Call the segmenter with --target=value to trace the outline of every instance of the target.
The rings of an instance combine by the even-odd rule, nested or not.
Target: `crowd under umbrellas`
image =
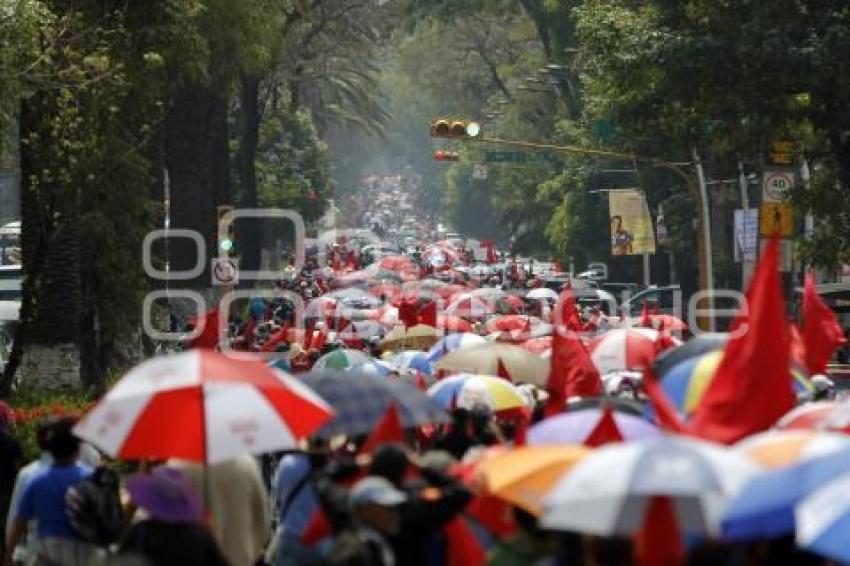
[[[72,428],[76,437],[100,451],[110,465],[123,461],[139,470],[124,482],[131,487],[141,480],[168,485],[171,493],[207,510],[164,520],[212,525],[222,521],[212,502],[223,488],[212,471],[239,457],[266,469],[268,519],[246,559],[234,558],[223,535],[215,536],[227,563],[316,564],[520,564],[549,560],[556,564],[820,564],[850,562],[850,403],[831,400],[821,374],[841,338],[835,321],[807,286],[803,327],[797,332],[786,318],[777,274],[777,244],[768,246],[748,289],[749,310],[735,321],[731,334],[688,337],[685,322],[646,310],[637,320],[578,306],[572,289],[549,290],[507,265],[495,279],[467,277],[470,261],[447,241],[426,247],[420,257],[386,256],[371,264],[322,269],[305,285],[296,276],[288,284],[309,298],[304,322],[273,301],[255,300],[231,336],[220,333],[216,310],[204,315],[186,352],[149,359],[126,373]],[[133,487],[125,511],[130,522],[160,509]],[[195,462],[202,481],[189,486],[175,461]],[[125,547],[120,535],[98,543],[105,557]],[[11,511],[12,522],[33,517]],[[151,563],[169,563],[149,552]]]

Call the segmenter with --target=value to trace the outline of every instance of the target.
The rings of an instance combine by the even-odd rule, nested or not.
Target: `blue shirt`
[[[279,518],[280,523],[286,533],[299,537],[303,534],[318,505],[314,489],[309,481],[301,487],[286,511],[286,516],[280,517],[281,508],[290,496],[291,493],[311,471],[310,462],[305,454],[291,453],[283,456],[279,463],[274,479],[272,495],[276,514]]]
[[[77,532],[70,523],[66,515],[65,496],[68,489],[83,479],[92,475],[93,470],[86,466],[76,464],[67,466],[58,466],[52,465],[31,479],[22,494],[16,517],[27,521],[34,520],[38,522],[38,538],[43,539],[48,537],[71,538],[75,539],[80,538]]]

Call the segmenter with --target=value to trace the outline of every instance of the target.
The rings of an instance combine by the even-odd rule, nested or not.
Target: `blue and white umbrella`
[[[796,541],[799,546],[822,556],[844,563],[850,563],[850,472],[846,472],[813,491],[796,506],[794,515],[797,524]]]
[[[485,344],[489,341],[481,336],[471,333],[457,333],[447,335],[439,341],[428,351],[427,356],[429,362],[433,363],[437,361],[447,354],[457,350],[479,345]]]
[[[414,373],[418,371],[424,375],[430,377],[434,374],[434,369],[428,357],[428,354],[422,351],[414,350],[407,350],[396,353],[391,359],[392,363],[402,370],[408,370]]]
[[[735,541],[774,538],[794,533],[807,544],[816,543],[820,532],[827,533],[830,521],[822,522],[829,517],[827,509],[834,510],[831,504],[824,508],[823,517],[813,518],[807,509],[811,509],[811,501],[818,501],[817,492],[843,479],[846,484],[850,475],[850,448],[826,455],[802,460],[796,465],[764,473],[753,479],[729,505],[722,522],[722,535],[727,539]],[[833,499],[836,504],[843,502],[844,513],[850,512],[850,503],[844,495]],[[850,541],[847,535],[846,529],[842,535]]]
[[[668,436],[620,444],[611,444],[601,447],[567,473],[545,500],[541,524],[548,529],[574,531],[603,536],[628,536],[638,532],[643,524],[648,503],[656,496],[668,496],[674,506],[681,533],[692,535],[715,535],[727,501],[737,493],[747,481],[758,473],[758,468],[746,458],[725,447],[682,437]]]

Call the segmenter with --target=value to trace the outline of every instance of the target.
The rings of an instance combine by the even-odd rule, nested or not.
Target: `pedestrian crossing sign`
[[[769,237],[777,234],[783,238],[791,237],[794,232],[794,213],[793,206],[789,203],[763,203],[760,208],[759,218],[760,234],[763,237]]]

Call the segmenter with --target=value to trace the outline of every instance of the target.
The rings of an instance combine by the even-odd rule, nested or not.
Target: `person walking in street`
[[[203,506],[201,496],[179,470],[165,466],[158,466],[149,474],[138,474],[129,478],[127,488],[133,503],[145,513],[147,517],[131,526],[120,544],[119,555],[142,557],[151,566],[228,566],[227,561],[207,526],[203,524]]]
[[[28,521],[37,520],[37,542],[29,564],[41,566],[90,566],[99,564],[105,556],[101,549],[83,539],[70,522],[66,507],[66,494],[70,488],[93,474],[93,468],[77,463],[81,441],[72,434],[74,419],[66,418],[54,424],[51,428],[47,445],[54,462],[49,467],[32,479],[23,491],[7,541],[4,566],[12,566],[12,551],[25,535]]]
[[[195,463],[176,460],[169,461],[169,465],[181,470],[200,493],[208,492],[208,510],[211,516],[213,534],[229,564],[233,566],[253,566],[261,557],[269,536],[270,512],[267,493],[259,466],[252,456],[244,455],[203,468]],[[204,473],[208,474],[206,489]]]
[[[374,476],[367,476],[354,484],[349,493],[349,504],[351,515],[351,522],[336,538],[327,560],[328,566],[402,566],[404,562],[398,561],[391,543],[391,538],[399,534],[401,529],[401,520],[400,507],[407,499],[405,493],[398,489],[386,478]]]

